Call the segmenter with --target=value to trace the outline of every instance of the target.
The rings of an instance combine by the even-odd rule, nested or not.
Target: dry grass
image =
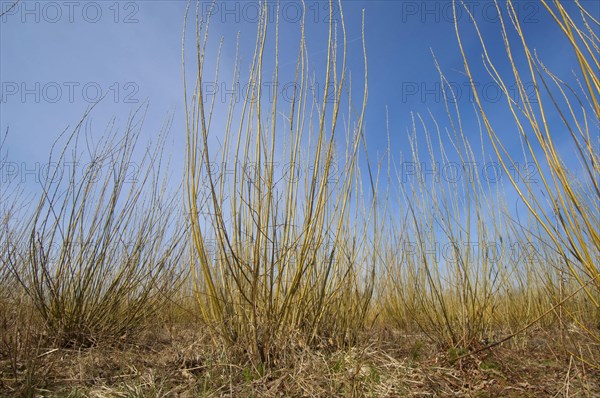
[[[421,334],[408,335],[382,330],[375,335],[363,338],[365,343],[343,350],[312,349],[299,340],[289,349],[289,355],[272,368],[258,368],[250,362],[231,356],[230,351],[215,346],[210,338],[210,333],[193,325],[173,325],[144,333],[135,342],[107,345],[85,349],[64,348],[55,349],[42,345],[35,352],[38,357],[34,376],[26,379],[27,363],[18,363],[19,383],[12,382],[5,376],[10,374],[6,367],[1,367],[4,392],[14,396],[35,392],[35,396],[106,397],[336,397],[426,397],[430,396],[483,397],[595,396],[600,388],[598,371],[586,369],[545,331],[537,330],[521,338],[520,347],[506,345],[476,356],[456,361],[456,351],[442,351]],[[576,342],[572,349],[585,349],[594,345],[573,334]]]

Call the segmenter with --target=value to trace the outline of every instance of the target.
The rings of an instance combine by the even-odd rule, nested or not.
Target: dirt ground
[[[383,329],[366,336],[363,343],[347,348],[309,348],[300,344],[289,349],[273,366],[266,368],[235,358],[222,349],[217,349],[207,334],[196,327],[179,325],[150,332],[112,344],[100,343],[92,347],[70,348],[45,348],[41,339],[36,349],[15,358],[3,351],[0,360],[0,396],[58,397],[537,397],[600,397],[600,371],[597,364],[589,363],[589,358],[600,358],[600,347],[575,330],[562,334],[557,331],[534,330],[488,350],[456,360],[465,353],[460,350],[443,350],[418,334],[408,335]]]

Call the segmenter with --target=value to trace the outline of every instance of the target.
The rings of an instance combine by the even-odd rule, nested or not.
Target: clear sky
[[[99,137],[112,117],[123,126],[128,115],[145,100],[149,106],[142,137],[143,142],[154,138],[170,113],[174,119],[168,144],[172,146],[174,176],[181,175],[185,140],[181,59],[182,25],[186,1],[171,0],[115,1],[21,1],[11,8],[13,1],[1,0],[0,4],[3,14],[0,24],[0,130],[10,132],[3,148],[9,162],[18,167],[17,178],[26,185],[38,181],[51,144],[64,129],[75,124],[86,109],[102,95],[107,95],[92,113],[91,137]],[[364,8],[369,78],[369,96],[365,132],[370,152],[383,152],[387,143],[385,114],[388,108],[393,153],[407,150],[406,128],[411,124],[411,110],[426,115],[429,110],[443,121],[445,115],[438,75],[432,57],[433,50],[448,79],[459,89],[457,93],[464,110],[465,131],[475,138],[479,136],[477,121],[469,110],[471,96],[455,36],[451,0],[371,1],[342,1],[348,36],[348,70],[352,71],[354,88],[361,87],[363,70],[361,34],[361,13]],[[242,61],[248,66],[254,43],[257,2],[250,1],[218,1],[212,20],[208,59],[214,59],[220,36],[224,38],[222,57],[223,72],[219,95],[228,100],[231,68],[235,52],[235,37],[240,32]],[[516,1],[516,7],[531,44],[550,69],[563,77],[578,67],[568,45],[539,1]],[[280,5],[281,41],[281,87],[290,82],[296,59],[302,6],[300,2],[283,0]],[[324,64],[329,12],[328,1],[306,1],[306,31],[309,57],[314,71],[321,72]],[[495,7],[491,1],[467,1],[489,44],[491,56],[505,59]],[[465,39],[465,47],[474,65],[480,65],[481,48],[466,12],[460,11],[458,22]],[[483,98],[492,108],[498,104],[497,120],[500,127],[506,114],[505,103],[489,77],[478,82]],[[591,14],[600,17],[600,1],[583,1]],[[519,149],[516,133],[507,127],[504,135],[515,137],[514,148]],[[225,112],[227,104],[217,102],[218,111]],[[507,64],[500,61],[501,71],[508,73]],[[8,169],[4,166],[2,178],[7,179]],[[567,8],[575,9],[569,0]]]

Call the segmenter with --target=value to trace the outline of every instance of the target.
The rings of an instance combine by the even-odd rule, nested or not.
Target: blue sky
[[[122,127],[130,113],[146,100],[149,106],[142,137],[143,143],[154,138],[170,113],[174,119],[169,140],[173,157],[173,176],[178,177],[182,172],[185,140],[181,60],[181,38],[185,1],[149,1],[21,1],[2,17],[0,25],[0,80],[1,84],[0,127],[2,134],[8,129],[9,135],[3,149],[9,161],[17,165],[20,183],[29,186],[38,181],[40,168],[46,161],[51,144],[64,129],[75,124],[84,112],[102,94],[107,95],[91,115],[91,136],[99,137],[113,116]],[[365,10],[366,47],[369,60],[369,94],[365,130],[370,152],[383,153],[387,144],[385,115],[388,108],[393,157],[408,150],[406,132],[413,111],[427,115],[429,109],[445,127],[445,112],[432,55],[433,50],[449,81],[462,89],[458,93],[463,112],[465,131],[476,139],[480,134],[471,110],[470,95],[454,31],[451,1],[342,1],[348,40],[348,70],[352,72],[354,91],[361,87],[363,70],[361,34],[361,11]],[[219,1],[213,16],[208,54],[209,63],[214,59],[220,36],[224,38],[222,57],[222,81],[230,81],[236,36],[240,32],[242,67],[248,64],[253,50],[257,3],[252,1]],[[539,1],[517,1],[517,10],[531,44],[550,69],[563,77],[577,67],[569,47]],[[280,4],[281,84],[291,81],[297,54],[301,5],[298,1],[290,0]],[[325,63],[329,8],[328,1],[306,1],[306,31],[311,69],[318,73]],[[467,1],[479,23],[493,57],[504,58],[498,21],[490,1]],[[520,146],[510,123],[504,123],[507,114],[504,100],[498,97],[491,80],[480,73],[483,95],[509,145],[518,150]],[[461,11],[459,22],[467,52],[479,73],[481,48],[466,13]],[[583,1],[591,14],[600,16],[600,2]],[[0,5],[5,12],[14,2],[2,0]],[[217,112],[225,112],[227,103],[217,103]],[[508,73],[507,65],[501,62],[501,71]],[[567,8],[574,9],[573,2],[567,2]],[[194,49],[190,40],[189,55]],[[274,2],[271,9],[276,14]]]

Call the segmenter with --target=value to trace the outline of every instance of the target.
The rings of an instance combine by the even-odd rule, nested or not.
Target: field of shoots
[[[379,60],[370,58],[364,13],[356,18],[363,26],[347,26],[343,1],[328,2],[337,11],[320,38],[325,63],[314,62],[305,37],[311,24],[302,18],[293,35],[280,33],[280,21],[267,18],[267,11],[287,3],[260,2],[253,42],[224,43],[214,31],[215,19],[195,2],[189,2],[182,18],[181,54],[183,130],[173,131],[166,122],[150,146],[142,140],[148,104],[137,106],[125,123],[115,123],[91,141],[88,129],[95,105],[59,136],[48,154],[49,163],[75,165],[67,172],[48,176],[35,195],[25,197],[17,181],[2,179],[0,197],[0,397],[600,397],[600,20],[580,1],[539,0],[539,6],[570,45],[561,54],[577,65],[572,76],[556,76],[532,46],[512,0],[492,3],[500,17],[494,32],[479,27],[475,16],[468,30],[456,22],[451,30],[473,97],[469,104],[459,101],[444,64],[433,54],[431,64],[439,73],[443,112],[413,113],[410,120],[396,120],[392,106],[386,109],[387,149],[371,150],[367,108],[378,95],[368,68]],[[240,101],[207,95],[207,82],[246,82],[250,94]],[[490,105],[475,86],[482,73],[497,84],[505,100]],[[262,82],[282,82],[281,72],[294,83],[284,100]],[[0,135],[0,165],[9,166],[11,131]],[[463,166],[489,163],[506,178],[495,184],[487,168]],[[185,141],[185,153],[167,153],[168,140]],[[438,164],[446,178],[421,178],[423,164],[430,175]],[[455,0],[450,10],[468,15],[472,9]],[[183,158],[183,170],[170,169],[169,158]],[[502,48],[487,44],[491,34],[502,38]],[[279,53],[295,53],[291,66]],[[402,155],[393,149],[398,140],[405,146]],[[134,161],[137,179],[129,181]],[[349,28],[362,34],[347,38]]]

